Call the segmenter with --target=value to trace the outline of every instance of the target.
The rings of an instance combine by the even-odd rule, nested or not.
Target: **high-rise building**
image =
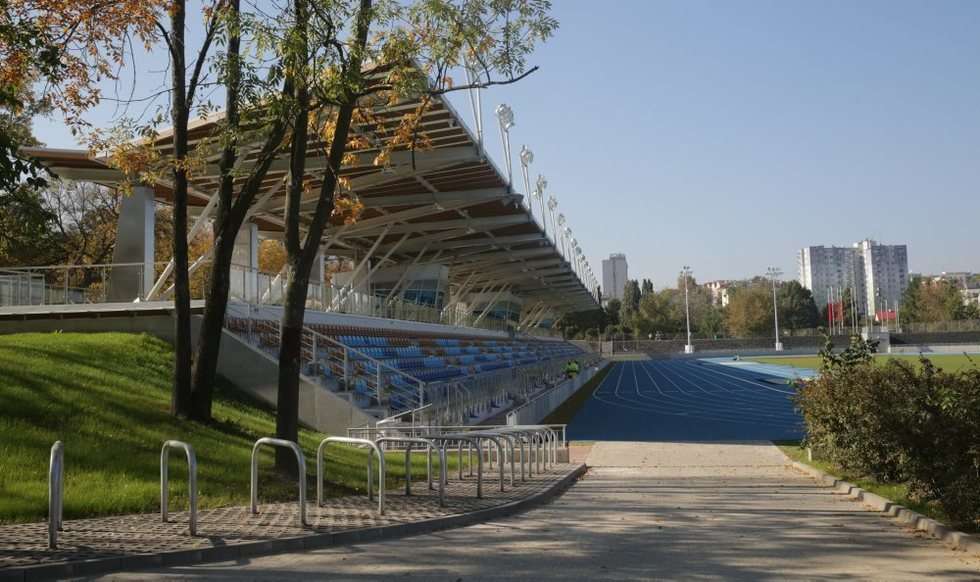
[[[865,266],[865,293],[868,312],[875,313],[886,311],[892,311],[900,305],[903,294],[908,285],[907,245],[884,245],[868,239],[857,244]]]
[[[862,314],[877,313],[886,309],[893,310],[900,304],[902,295],[908,283],[907,245],[883,245],[867,239],[849,247],[823,246],[811,246],[801,249],[798,254],[799,282],[812,292],[816,303],[820,305],[828,303],[832,299],[838,302],[843,291],[849,289],[853,294],[857,311]]]
[[[606,259],[602,261],[602,271],[603,279],[602,290],[603,300],[607,301],[611,299],[623,299],[626,282],[628,278],[628,269],[625,255],[621,253],[613,253]]]

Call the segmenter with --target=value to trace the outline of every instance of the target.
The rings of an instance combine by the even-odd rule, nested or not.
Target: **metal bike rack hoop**
[[[439,488],[439,505],[445,507],[445,483],[447,476],[445,446],[440,447],[431,440],[417,437],[380,437],[374,441],[379,447],[386,442],[407,444],[405,455],[406,491],[406,496],[411,495],[411,444],[421,444],[426,446],[429,454],[434,447],[439,456],[440,467]],[[429,455],[426,461],[430,463],[427,470],[428,484],[430,489],[432,488],[431,461],[431,455]]]
[[[169,452],[171,448],[180,448],[184,450],[186,455],[188,466],[189,510],[190,515],[189,522],[189,534],[195,537],[197,529],[197,466],[196,455],[192,446],[185,442],[174,440],[168,440],[163,443],[160,456],[160,501],[162,522],[167,523],[168,519],[168,510]]]
[[[57,549],[58,532],[63,530],[63,493],[64,471],[64,444],[60,441],[56,441],[51,448],[50,454],[48,484],[48,545],[49,549]]]
[[[258,451],[262,445],[266,445],[291,449],[296,457],[298,468],[298,478],[300,521],[300,527],[308,525],[306,511],[306,469],[305,456],[297,443],[288,440],[268,437],[264,437],[257,440],[253,446],[251,457],[250,488],[251,514],[258,514],[258,494],[257,490],[258,482]]]
[[[378,476],[379,480],[378,493],[378,510],[380,515],[384,515],[385,507],[385,487],[386,469],[384,456],[376,443],[368,439],[345,437],[327,437],[321,441],[317,449],[317,506],[321,505],[323,500],[323,484],[325,465],[323,452],[328,444],[335,443],[351,444],[369,447],[378,457],[379,461]],[[367,487],[369,500],[373,499],[371,451],[369,451],[367,459]]]

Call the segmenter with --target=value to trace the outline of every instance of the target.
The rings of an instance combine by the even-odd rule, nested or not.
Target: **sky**
[[[796,251],[807,245],[847,245],[868,237],[888,244],[907,244],[911,272],[980,271],[980,14],[980,1],[716,0],[552,0],[561,29],[529,59],[541,69],[519,83],[483,92],[488,152],[500,162],[502,154],[492,109],[502,101],[512,107],[517,125],[511,131],[516,174],[520,145],[527,144],[536,155],[531,172],[543,174],[598,276],[602,259],[615,252],[626,253],[631,278],[651,278],[657,286],[674,285],[682,265],[690,265],[699,281],[752,277],[775,265],[789,278],[797,277]],[[34,131],[49,147],[73,147],[73,139],[58,120],[37,120]],[[151,61],[140,62],[136,91],[149,92],[160,81]],[[473,120],[464,94],[454,96],[456,106],[469,125]],[[107,104],[94,117],[112,114]]]

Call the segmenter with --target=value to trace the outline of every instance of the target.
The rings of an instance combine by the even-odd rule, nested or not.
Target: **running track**
[[[793,388],[785,379],[756,372],[695,360],[676,360],[623,361],[615,365],[573,418],[568,427],[568,438],[574,440],[662,441],[712,441],[797,439],[802,437],[802,423],[792,404]]]

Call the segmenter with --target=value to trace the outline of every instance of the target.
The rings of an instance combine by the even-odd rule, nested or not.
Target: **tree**
[[[813,328],[820,325],[819,313],[810,290],[804,287],[797,281],[793,280],[779,285],[777,289],[777,299],[780,321],[780,325],[790,330]]]
[[[0,109],[16,115],[52,111],[61,112],[74,132],[85,126],[83,114],[100,101],[99,80],[113,77],[125,61],[123,55],[134,39],[149,44],[154,38],[155,14],[163,2],[155,0],[7,0],[0,4]],[[0,131],[0,191],[9,191],[26,179],[34,187],[44,186],[45,180],[40,164],[19,152],[20,146],[31,145],[16,133]]]
[[[901,316],[903,321],[910,322],[927,322],[946,321],[971,318],[974,310],[964,304],[962,295],[955,284],[947,280],[934,281],[917,277],[913,277],[904,293],[901,305]]]
[[[644,278],[641,284],[641,297],[646,295],[654,291],[654,287],[652,281],[648,279]]]
[[[547,14],[551,3],[539,0],[422,0],[406,4],[375,4],[370,0],[324,4],[293,0],[291,14],[295,26],[284,61],[287,70],[298,71],[292,87],[293,112],[290,142],[289,175],[284,212],[287,286],[281,328],[277,406],[277,436],[295,441],[298,429],[298,387],[300,368],[300,345],[310,273],[328,221],[338,208],[340,172],[350,146],[359,144],[350,131],[356,118],[369,118],[371,108],[382,103],[394,103],[409,97],[421,98],[421,107],[403,117],[392,141],[412,150],[422,146],[418,124],[433,95],[460,88],[447,80],[449,71],[461,65],[462,55],[477,69],[478,87],[516,82],[535,70],[526,66],[526,58],[538,42],[550,37],[558,23]],[[308,224],[301,223],[300,207],[306,187],[308,134],[314,133],[322,140],[325,163],[315,201],[315,212]],[[290,469],[293,460],[281,453],[276,459],[279,469]],[[330,106],[328,115],[313,115],[319,107]],[[389,152],[381,151],[376,161],[382,163]]]
[[[624,327],[635,328],[635,319],[640,307],[640,301],[641,293],[639,283],[635,280],[627,280],[623,293],[623,299],[620,306],[620,313],[619,320]]]
[[[726,317],[728,330],[733,336],[742,337],[764,336],[772,333],[773,319],[771,289],[765,280],[730,291],[729,303],[726,310]]]
[[[203,420],[210,420],[210,396],[208,396],[206,410],[193,406],[192,381],[191,301],[188,239],[188,202],[191,161],[189,155],[189,122],[192,109],[196,107],[196,99],[211,46],[219,29],[225,9],[224,0],[217,0],[217,4],[205,11],[205,34],[192,65],[187,61],[186,38],[186,0],[173,0],[166,10],[169,15],[169,27],[158,19],[155,23],[166,45],[171,67],[171,79],[170,90],[173,156],[169,173],[172,184],[173,212],[173,249],[172,256],[174,283],[175,329],[175,353],[174,380],[171,409],[173,414]],[[238,5],[232,0],[232,7]],[[205,390],[212,390],[209,384]]]

